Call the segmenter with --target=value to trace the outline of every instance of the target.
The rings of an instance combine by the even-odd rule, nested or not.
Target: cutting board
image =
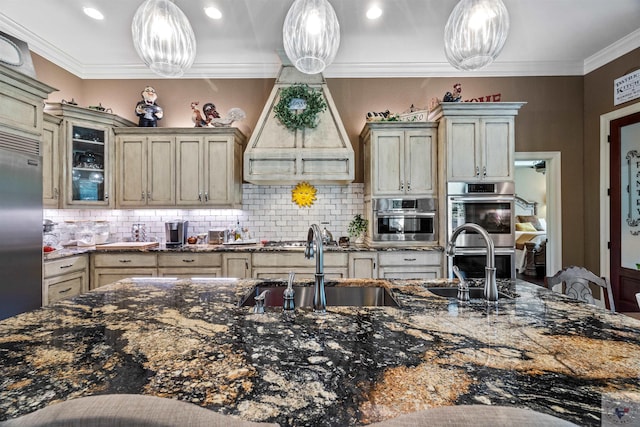
[[[159,242],[115,242],[113,243],[96,245],[96,250],[145,250],[159,246]]]

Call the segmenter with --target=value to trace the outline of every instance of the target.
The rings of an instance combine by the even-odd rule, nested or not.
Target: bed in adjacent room
[[[518,273],[531,276],[543,276],[546,268],[546,257],[547,227],[545,218],[539,218],[537,214],[537,202],[530,202],[516,195],[515,200],[515,226],[516,248],[516,269]]]

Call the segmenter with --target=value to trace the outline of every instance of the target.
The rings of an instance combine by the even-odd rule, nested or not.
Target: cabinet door
[[[176,138],[176,165],[176,205],[201,205],[203,200],[202,165],[202,152],[203,141],[201,137],[180,136]]]
[[[65,207],[111,207],[112,179],[112,172],[111,159],[113,155],[110,140],[110,128],[89,122],[74,122],[68,121],[65,130],[65,137],[67,144],[65,156],[66,168]]]
[[[215,205],[220,204],[227,205],[233,202],[234,198],[233,193],[234,192],[232,170],[234,164],[233,147],[233,142],[232,138],[223,136],[206,137],[204,143],[203,168],[204,174],[203,203],[209,205]]]
[[[355,252],[353,253],[349,253],[349,278],[377,278],[378,274],[377,259],[378,261],[377,253],[363,253]]]
[[[373,150],[372,185],[372,193],[375,195],[397,195],[403,191],[404,179],[403,175],[404,165],[404,131],[380,131],[374,133],[372,149]]]
[[[404,192],[411,195],[434,194],[436,191],[436,137],[435,130],[408,131],[406,132],[405,142],[404,159],[405,173]]]
[[[513,117],[496,117],[498,118],[483,119],[481,123],[482,135],[482,166],[481,173],[482,179],[504,181],[513,179],[514,155],[515,148],[514,121]]]
[[[480,124],[478,119],[451,119],[446,122],[447,165],[447,176],[450,181],[471,181],[479,179],[480,175],[480,161],[479,144],[480,135],[479,128]]]
[[[147,190],[146,181],[147,173],[146,148],[146,137],[142,136],[128,136],[118,140],[119,173],[118,194],[118,206],[123,207],[137,207],[146,205]]]
[[[60,182],[60,170],[59,141],[59,124],[44,121],[43,126],[43,130],[41,150],[42,157],[43,189],[43,208],[59,208]]]
[[[252,277],[251,264],[251,254],[245,253],[225,253],[223,256],[223,273],[224,277],[228,277],[244,279]]]
[[[146,198],[148,206],[174,206],[176,201],[175,196],[175,139],[169,136],[161,138],[159,137],[149,138],[147,145],[147,174],[146,178],[147,186],[147,191]]]

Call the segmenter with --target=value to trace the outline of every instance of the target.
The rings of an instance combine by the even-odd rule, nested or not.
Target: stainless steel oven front
[[[482,183],[470,183],[452,182],[448,183],[447,210],[448,223],[447,227],[448,237],[452,234],[455,228],[466,223],[471,223],[479,225],[487,230],[496,247],[504,247],[513,249],[515,242],[515,228],[513,223],[514,217],[515,201],[514,186],[513,182]],[[466,232],[460,234],[456,241],[456,247],[465,248],[483,248],[485,245],[480,235],[476,233]]]
[[[433,198],[425,198],[421,199],[372,199],[373,215],[373,242],[437,242],[437,200]]]
[[[464,273],[467,278],[480,279],[485,278],[486,256],[486,250],[483,248],[474,249],[466,248],[456,248],[455,256],[448,258],[448,271],[452,271],[452,266],[455,265]],[[506,279],[515,278],[515,250],[508,248],[495,248],[495,255],[496,279]]]

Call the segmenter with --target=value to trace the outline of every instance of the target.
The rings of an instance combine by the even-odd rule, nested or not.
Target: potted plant
[[[363,218],[360,214],[356,214],[351,221],[348,226],[348,233],[351,237],[355,237],[355,243],[359,246],[364,244],[364,236],[367,230],[368,224],[368,220]]]

